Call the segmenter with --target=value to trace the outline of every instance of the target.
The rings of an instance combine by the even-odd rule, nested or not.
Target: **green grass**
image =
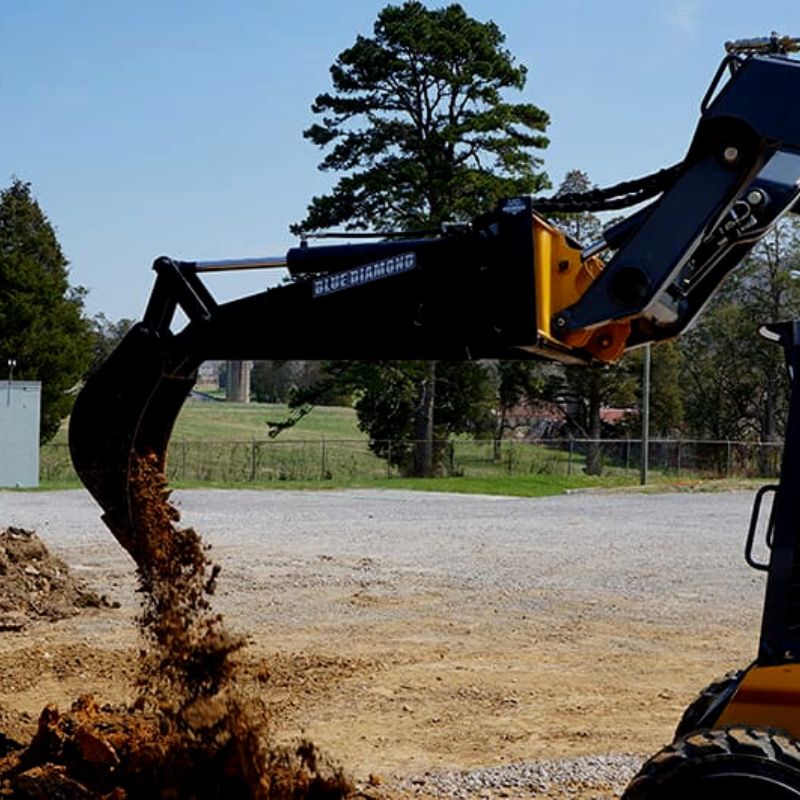
[[[445,477],[425,479],[411,478],[388,478],[365,480],[354,479],[330,480],[232,482],[228,481],[202,480],[175,481],[173,485],[178,489],[236,489],[306,491],[332,491],[350,489],[385,489],[530,497],[537,497],[561,494],[569,490],[591,488],[612,488],[627,485],[618,478],[590,478],[585,476],[541,475],[533,476],[514,475],[494,478],[478,477]],[[81,487],[77,480],[61,480],[42,483],[38,489],[30,491],[71,489]]]
[[[582,471],[585,460],[577,445],[572,455],[565,449],[511,441],[503,442],[501,459],[493,459],[493,442],[455,439],[448,457],[451,476],[431,479],[402,478],[368,450],[366,436],[358,430],[353,409],[340,407],[317,407],[297,424],[274,439],[268,437],[268,423],[285,420],[289,412],[283,404],[242,404],[190,401],[183,407],[172,436],[168,459],[169,477],[176,487],[302,489],[390,488],[532,497],[559,494],[570,489],[638,487],[638,471],[634,463],[626,470],[625,442],[609,442],[605,473],[599,477],[586,476]],[[53,445],[42,450],[42,489],[74,488],[80,486],[72,470],[63,427]],[[659,490],[695,491],[717,483],[653,469],[650,483]]]
[[[260,439],[268,438],[269,424],[287,420],[289,413],[287,406],[280,404],[242,404],[190,401],[183,408],[176,423],[173,439],[217,441]],[[317,440],[323,437],[334,439],[367,439],[357,428],[355,411],[350,408],[317,406],[294,426],[281,432],[277,440]]]
[[[333,480],[234,482],[226,481],[177,481],[173,484],[176,489],[232,489],[298,491],[335,491],[351,489],[372,489],[409,490],[522,497],[541,497],[559,495],[569,491],[596,489],[612,491],[653,493],[670,492],[723,492],[740,490],[755,491],[764,481],[753,479],[728,480],[724,479],[682,480],[678,481],[656,474],[646,487],[639,487],[638,479],[615,476],[590,477],[582,475],[539,475],[535,476],[517,475],[490,477],[446,477],[426,479],[410,478],[387,478],[368,480],[347,479]],[[7,491],[55,491],[81,488],[76,478],[71,480],[45,481],[36,489],[10,489]]]
[[[249,441],[255,438],[260,440],[268,437],[269,423],[280,422],[289,416],[288,406],[281,404],[242,404],[189,400],[185,404],[176,422],[171,440],[202,441]],[[357,428],[355,411],[351,408],[318,406],[293,427],[281,432],[277,441],[292,440],[317,440],[321,438],[366,440],[366,436]],[[63,423],[53,444],[67,444],[67,424]]]
[[[569,490],[597,487],[609,488],[620,485],[619,479],[609,478],[591,478],[584,476],[546,475],[499,475],[493,477],[467,476],[424,479],[418,478],[394,478],[356,484],[349,488],[372,488],[494,495],[525,497],[540,497],[562,494]]]

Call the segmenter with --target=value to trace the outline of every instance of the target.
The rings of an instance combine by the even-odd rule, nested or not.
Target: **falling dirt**
[[[341,770],[321,757],[312,743],[304,740],[293,748],[269,748],[267,707],[258,699],[244,696],[237,687],[235,654],[244,647],[244,640],[228,632],[220,615],[213,612],[210,602],[219,572],[199,535],[193,529],[178,527],[179,511],[170,503],[166,481],[155,459],[136,459],[130,479],[135,538],[123,543],[135,559],[143,606],[138,620],[142,641],[136,700],[131,707],[100,706],[92,696],[79,697],[65,714],[50,704],[40,714],[37,731],[27,748],[8,738],[0,738],[0,796],[57,800],[143,800],[147,798],[288,800],[344,798],[352,792],[352,786]]]

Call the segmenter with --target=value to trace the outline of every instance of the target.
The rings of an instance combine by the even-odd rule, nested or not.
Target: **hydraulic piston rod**
[[[285,255],[278,257],[259,257],[238,259],[207,260],[194,262],[194,271],[200,273],[247,270],[284,268],[288,265]]]

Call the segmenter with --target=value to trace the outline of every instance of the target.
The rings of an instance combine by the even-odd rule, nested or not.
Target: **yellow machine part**
[[[630,331],[630,322],[615,322],[585,331],[562,333],[551,330],[552,316],[575,303],[585,292],[605,266],[603,260],[597,255],[582,261],[580,249],[573,245],[563,232],[535,214],[533,224],[537,327],[541,337],[554,343],[586,351],[599,361],[610,363],[617,361],[623,353]]]
[[[749,725],[782,729],[794,737],[800,737],[800,664],[788,664],[777,666],[754,666],[745,675],[731,700],[726,707],[717,723],[717,727],[728,725]]]

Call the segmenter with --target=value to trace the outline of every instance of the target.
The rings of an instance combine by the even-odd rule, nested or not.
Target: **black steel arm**
[[[129,479],[134,458],[155,458],[162,467],[174,421],[194,383],[197,366],[205,359],[458,359],[531,355],[521,348],[537,342],[533,256],[533,218],[530,198],[505,202],[497,211],[476,220],[468,231],[456,235],[409,241],[294,249],[287,256],[288,267],[299,276],[296,282],[224,304],[217,304],[200,280],[197,264],[160,258],[155,262],[156,282],[144,316],[86,384],[76,400],[70,423],[70,442],[73,461],[81,479],[103,508],[105,521],[123,545],[131,551],[135,546]],[[171,330],[178,307],[190,320],[177,334]]]
[[[576,304],[558,314],[553,325],[564,331],[584,330],[622,319],[634,320],[628,346],[675,336],[689,324],[724,278],[782,215],[800,204],[800,63],[789,58],[755,56],[737,61],[732,75],[713,100],[707,102],[679,178],[638,220],[634,232],[615,244],[620,247],[599,277]]]

